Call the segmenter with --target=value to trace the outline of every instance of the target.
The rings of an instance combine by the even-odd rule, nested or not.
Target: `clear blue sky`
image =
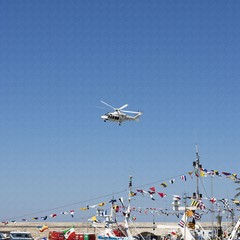
[[[134,176],[134,187],[147,185],[159,188],[159,182],[192,170],[192,163],[195,159],[195,144],[198,143],[202,163],[205,168],[236,173],[240,174],[240,160],[239,151],[240,141],[239,112],[240,92],[240,45],[240,1],[230,1],[151,1],[74,1],[48,0],[36,1],[0,1],[0,128],[1,190],[0,219],[11,219],[16,217],[69,205],[61,210],[75,209],[77,220],[82,218],[78,208],[108,200],[114,194],[127,188],[129,174]],[[128,122],[120,127],[116,124],[101,121],[100,116],[108,110],[100,109],[100,99],[118,107],[129,103],[127,110],[140,110],[144,113],[139,122]],[[218,198],[230,198],[234,197],[236,185],[231,181],[215,179],[214,184],[214,192]],[[177,185],[165,190],[169,197],[154,204],[158,207],[171,205],[171,193],[180,195],[184,192],[192,192],[194,188],[192,180],[191,186]],[[151,200],[144,199],[146,205],[151,206]],[[210,196],[210,187],[206,184],[206,190]],[[97,197],[111,194],[104,198]]]

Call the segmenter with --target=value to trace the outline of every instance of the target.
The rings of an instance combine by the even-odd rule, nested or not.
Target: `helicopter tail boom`
[[[138,121],[140,116],[144,113],[140,112],[136,114],[133,118],[134,120]]]
[[[128,120],[139,121],[139,117],[143,114],[142,112],[138,112],[138,114],[137,112],[135,116],[129,116],[129,114],[126,118],[126,120]]]

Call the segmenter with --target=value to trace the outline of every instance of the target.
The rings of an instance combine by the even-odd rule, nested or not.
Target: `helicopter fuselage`
[[[107,121],[119,122],[120,123],[126,120],[127,120],[127,115],[125,114],[120,113],[116,112],[111,112],[113,113],[107,113],[104,115],[100,117],[106,122]]]
[[[119,112],[121,113],[117,112],[113,112],[109,113],[105,113],[107,114],[101,116],[101,119],[105,122],[107,121],[118,122],[120,126],[123,121],[128,121],[126,120],[130,121],[137,120],[137,118],[143,113],[139,113],[134,116],[132,116]]]

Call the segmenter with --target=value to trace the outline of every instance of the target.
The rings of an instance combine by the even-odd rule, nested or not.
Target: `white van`
[[[10,232],[10,240],[34,240],[34,239],[31,234],[32,233],[26,232]]]

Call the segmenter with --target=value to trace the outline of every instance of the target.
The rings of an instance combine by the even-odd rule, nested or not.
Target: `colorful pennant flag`
[[[131,191],[129,195],[131,197],[138,195],[136,194],[138,193],[136,193],[132,191]]]
[[[89,210],[89,206],[87,207],[83,207],[79,209],[84,211],[86,210]]]
[[[207,177],[206,173],[202,170],[200,168],[200,176],[203,177]]]
[[[178,195],[173,195],[173,200],[181,200],[181,197]]]
[[[118,205],[114,205],[113,208],[117,214],[118,211],[119,212],[120,209]]]
[[[101,202],[103,203],[99,203],[98,206],[104,206],[105,204],[105,202]]]
[[[70,210],[71,217],[74,217],[74,210]]]
[[[140,189],[135,190],[143,195],[149,192],[147,192],[147,191]]]
[[[63,231],[63,232],[65,239],[69,240],[73,239],[76,235],[74,227],[72,227],[68,229]]]
[[[155,187],[150,187],[152,188],[148,188],[153,192],[156,192]]]
[[[189,174],[192,179],[193,177],[192,178],[193,171],[191,171],[187,173]]]
[[[159,196],[162,198],[166,196],[167,196],[167,195],[161,192],[158,192]]]
[[[232,174],[227,172],[222,172],[222,174],[224,174],[226,176],[230,176]]]
[[[180,178],[184,181],[186,181],[186,176],[184,175],[183,174]]]
[[[199,201],[199,205],[198,208],[202,210],[206,209],[206,207],[202,201]]]
[[[194,230],[195,228],[195,219],[193,217],[192,222],[189,222],[188,225],[189,228]]]
[[[227,177],[228,178],[234,181],[237,180],[237,174],[233,174]]]
[[[210,202],[212,203],[216,203],[216,198],[212,197],[214,198],[210,198]]]
[[[160,184],[162,187],[166,188],[167,186],[166,182],[164,182]]]
[[[217,170],[211,170],[214,174],[215,175],[219,175],[219,171]]]
[[[194,213],[192,210],[187,210],[186,213],[187,218],[188,217],[192,217]]]
[[[236,203],[236,206],[240,206],[240,200],[234,199],[232,199],[232,201],[235,205]]]
[[[169,181],[172,185],[175,181],[175,179],[172,179]]]
[[[196,220],[200,220],[201,219],[201,215],[195,212],[193,216]]]
[[[100,222],[98,221],[96,216],[92,216],[94,217],[91,217],[91,221],[98,223],[96,222]]]
[[[151,199],[154,200],[156,199],[154,199],[152,194],[150,194]]]
[[[181,221],[177,224],[181,227],[184,228],[185,224],[185,221],[183,220],[179,220]]]
[[[48,229],[48,226],[46,225],[42,225],[44,226],[40,226],[38,227],[40,232],[43,232]]]
[[[191,206],[199,207],[197,206],[199,206],[199,202],[195,200],[193,200],[191,204]]]

